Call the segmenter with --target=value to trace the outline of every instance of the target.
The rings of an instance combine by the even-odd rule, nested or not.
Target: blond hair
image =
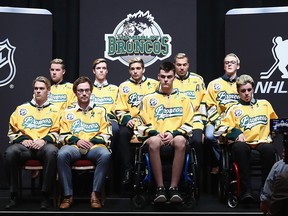
[[[237,89],[241,88],[239,87],[248,83],[249,83],[253,86],[251,87],[254,87],[254,81],[252,77],[248,75],[244,74],[240,76],[236,79],[236,83]]]
[[[225,59],[225,58],[231,56],[229,57],[234,57],[236,60],[238,65],[239,63],[240,65],[240,60],[237,55],[233,53],[228,53],[230,54],[227,54],[224,59]]]
[[[144,63],[143,59],[139,57],[136,57],[129,60],[129,69],[130,67],[133,63],[140,63],[143,69],[144,67]]]

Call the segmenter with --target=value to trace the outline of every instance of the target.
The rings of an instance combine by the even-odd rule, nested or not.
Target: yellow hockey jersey
[[[144,96],[155,91],[158,88],[159,82],[153,79],[149,78],[147,78],[143,76],[142,80],[140,83],[136,83],[133,79],[130,78],[124,82],[120,84],[119,89],[119,94],[117,99],[115,111],[119,121],[120,126],[121,125],[126,125],[128,121],[137,116],[139,112],[139,106],[141,101]]]
[[[207,108],[207,114],[208,122],[215,123],[215,120],[224,113],[227,108],[233,104],[238,102],[239,96],[236,85],[236,77],[234,80],[230,81],[227,75],[223,76],[211,81],[208,85],[206,95],[205,93],[204,100],[205,101]]]
[[[77,102],[77,99],[73,91],[73,84],[65,81],[60,82],[62,83],[52,85],[51,88],[50,93],[48,96],[48,100],[60,108],[60,112],[64,111],[67,107]]]
[[[118,92],[118,88],[116,85],[108,84],[108,82],[106,80],[105,82],[101,84],[96,82],[94,82],[94,85],[92,93],[90,99],[93,102],[98,106],[102,106],[106,108],[106,112],[107,112],[109,118],[112,119],[117,120],[115,114],[115,108]]]
[[[38,107],[33,98],[31,101],[23,104],[17,107],[15,111],[12,114],[10,118],[8,135],[10,144],[19,143],[29,139],[33,140],[38,139],[42,139],[48,142],[48,143],[52,143],[57,144],[59,135],[59,119],[60,117],[59,112],[59,108],[47,101],[46,101],[42,107]]]
[[[207,115],[206,108],[205,104],[203,100],[206,90],[205,84],[203,78],[199,75],[195,73],[191,72],[188,72],[184,78],[183,81],[176,73],[176,79],[174,80],[173,87],[178,91],[186,95],[190,98],[192,104],[195,112],[193,119],[193,129],[199,129],[203,130],[205,124],[207,119]]]
[[[272,142],[270,135],[270,119],[274,119],[278,118],[278,117],[270,103],[266,100],[259,100],[253,99],[250,103],[244,102],[240,100],[239,103],[233,105],[227,109],[224,116],[221,120],[217,120],[216,123],[214,135],[218,137],[222,135],[228,139],[235,141],[242,132],[245,137],[248,144],[268,143]]]
[[[141,124],[136,127],[135,134],[141,139],[146,138],[157,135],[159,133],[163,133],[168,131],[172,133],[173,137],[177,135],[182,135],[188,138],[192,133],[192,126],[194,111],[190,99],[186,95],[182,94],[177,91],[169,95],[164,94],[157,90],[157,91],[144,97],[141,105],[140,112],[139,116]]]
[[[110,138],[112,135],[112,131],[110,123],[107,116],[105,108],[97,106],[94,103],[90,102],[90,104],[86,110],[82,110],[77,103],[74,107],[70,107],[64,110],[61,117],[60,124],[60,143],[63,145],[76,145],[77,141],[81,139],[92,142],[94,145],[92,148],[98,144],[102,144],[108,146],[110,142]]]

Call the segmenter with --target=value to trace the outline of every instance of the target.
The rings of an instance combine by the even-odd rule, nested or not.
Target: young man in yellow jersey
[[[6,150],[4,154],[4,164],[10,188],[11,196],[10,202],[6,205],[6,209],[11,209],[17,206],[19,199],[17,192],[18,190],[18,179],[19,165],[30,159],[37,159],[41,161],[43,165],[43,182],[41,190],[43,195],[43,198],[41,202],[41,209],[45,209],[49,207],[49,200],[56,177],[56,160],[58,148],[56,147],[59,134],[59,108],[47,100],[51,85],[49,80],[45,77],[39,76],[33,81],[34,95],[31,101],[17,107],[10,118],[8,135],[10,144],[11,144]]]
[[[106,59],[102,58],[98,58],[93,61],[93,66],[92,64],[93,72],[95,75],[95,80],[93,86],[93,90],[91,96],[91,101],[95,103],[97,106],[101,106],[105,107],[109,118],[109,120],[112,126],[112,133],[113,135],[111,139],[111,149],[113,150],[114,143],[118,140],[119,130],[118,120],[116,117],[115,113],[115,109],[118,92],[118,87],[115,85],[108,83],[107,77],[108,71],[108,65]]]
[[[178,190],[178,185],[182,172],[184,161],[186,145],[190,136],[192,135],[192,127],[194,112],[190,99],[186,96],[173,88],[173,82],[175,79],[175,68],[172,62],[165,62],[161,64],[158,75],[158,79],[160,82],[159,90],[144,97],[141,106],[139,115],[141,124],[137,127],[137,132],[139,136],[145,139],[144,143],[148,146],[151,165],[152,170],[157,187],[157,191],[153,202],[165,202],[169,200],[171,202],[182,202],[182,198]],[[174,148],[174,157],[172,165],[172,172],[169,190],[169,194],[167,194],[164,185],[162,170],[162,164],[160,156],[160,147],[170,145]]]
[[[275,161],[275,149],[270,134],[270,119],[276,119],[278,117],[270,103],[267,100],[254,98],[254,81],[250,75],[242,75],[236,79],[237,90],[240,96],[238,103],[231,105],[225,112],[224,117],[216,121],[214,136],[218,137],[221,135],[234,142],[232,145],[232,155],[233,159],[237,164],[239,169],[241,193],[240,201],[247,202],[251,201],[254,198],[251,192],[250,171],[250,153],[252,148],[260,152],[262,165],[262,187]]]
[[[224,75],[211,81],[207,87],[207,91],[204,97],[207,109],[207,121],[205,129],[205,137],[206,141],[212,152],[210,164],[211,162],[212,169],[211,173],[216,174],[219,170],[220,150],[217,139],[214,135],[215,122],[217,118],[221,118],[227,108],[233,104],[238,102],[239,96],[236,86],[237,72],[240,68],[240,59],[234,53],[230,53],[225,56],[224,61]]]
[[[93,85],[88,77],[80,77],[73,83],[73,91],[77,97],[77,104],[64,110],[61,116],[60,125],[60,142],[65,146],[62,146],[58,153],[57,164],[59,177],[63,188],[64,198],[60,205],[60,209],[69,209],[73,202],[73,196],[72,173],[71,166],[76,160],[87,159],[93,162],[95,167],[90,203],[92,209],[98,209],[102,207],[100,201],[101,190],[109,167],[111,154],[109,150],[110,140],[112,134],[110,122],[109,122],[105,108],[98,106],[90,100]]]
[[[50,75],[52,83],[50,93],[48,97],[49,101],[59,107],[61,112],[63,111],[70,105],[74,102],[76,102],[76,98],[75,95],[72,90],[73,84],[64,80],[64,75],[66,72],[66,67],[63,60],[59,58],[54,58],[50,63]]]
[[[205,104],[203,100],[206,90],[205,84],[203,78],[199,75],[193,72],[189,72],[190,65],[188,56],[184,53],[177,53],[174,58],[174,62],[176,73],[176,78],[173,84],[174,89],[188,96],[190,99],[194,109],[193,126],[193,135],[189,141],[190,144],[196,151],[197,158],[199,170],[198,176],[201,177],[201,168],[203,167],[204,153],[203,141],[204,137],[204,133],[203,133],[207,118],[207,113]],[[198,178],[199,180],[202,178]]]
[[[139,111],[139,106],[141,101],[144,96],[155,91],[158,86],[158,82],[155,80],[144,76],[145,69],[144,62],[141,58],[137,57],[130,60],[129,64],[129,68],[130,78],[124,82],[120,84],[119,89],[119,93],[116,104],[116,114],[118,118],[120,127],[119,138],[117,149],[117,154],[119,155],[122,171],[122,183],[125,185],[130,183],[130,178],[132,174],[131,154],[131,150],[130,141],[134,134],[133,129],[134,128]]]

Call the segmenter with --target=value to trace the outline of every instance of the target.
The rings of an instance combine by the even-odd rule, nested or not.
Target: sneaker
[[[170,202],[178,203],[183,201],[183,200],[178,190],[178,187],[171,187],[169,188]]]
[[[166,194],[166,192],[165,187],[157,187],[157,190],[155,195],[154,202],[160,203],[165,202],[167,201]]]
[[[18,204],[18,200],[15,196],[15,198],[11,198],[9,201],[9,202],[5,207],[5,209],[10,210],[10,209],[14,209],[17,205]]]

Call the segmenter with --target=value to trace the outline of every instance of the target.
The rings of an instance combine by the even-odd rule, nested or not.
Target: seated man
[[[33,81],[34,95],[33,99],[31,101],[19,106],[10,117],[8,137],[11,144],[6,150],[4,154],[4,164],[10,187],[11,197],[11,201],[4,207],[7,209],[15,208],[19,201],[17,192],[18,190],[18,177],[19,165],[30,159],[39,159],[43,165],[43,181],[41,190],[43,195],[43,199],[41,203],[41,209],[45,209],[50,206],[49,200],[56,177],[56,164],[57,152],[58,150],[56,146],[59,133],[59,113],[60,109],[48,101],[48,95],[50,91],[51,83],[46,77],[39,76]]]
[[[169,62],[164,62],[160,67],[158,75],[158,79],[160,82],[160,86],[159,90],[144,97],[140,109],[140,122],[135,133],[140,137],[147,139],[143,142],[148,145],[149,152],[152,170],[157,188],[157,192],[155,196],[154,202],[166,202],[168,199],[164,185],[162,170],[162,165],[160,157],[160,150],[161,146],[170,145],[174,147],[174,157],[172,167],[172,173],[171,182],[169,190],[169,200],[172,202],[182,202],[182,198],[178,190],[178,185],[184,164],[185,150],[188,139],[192,132],[192,124],[194,112],[189,98],[185,95],[173,89],[173,82],[175,78],[175,69],[173,64]]]
[[[93,182],[93,186],[91,196],[91,208],[96,209],[101,208],[100,198],[100,194],[109,167],[110,157],[110,152],[108,149],[112,132],[111,126],[109,122],[105,108],[96,106],[94,103],[90,102],[90,97],[93,89],[93,85],[89,78],[85,77],[80,77],[73,83],[73,90],[77,97],[77,103],[75,107],[67,108],[62,114],[60,122],[60,142],[65,146],[62,146],[58,153],[57,164],[59,176],[64,192],[64,199],[60,205],[59,209],[69,209],[73,201],[73,196],[72,173],[71,166],[76,160],[85,159],[91,160],[95,164],[95,168]]]
[[[234,142],[231,147],[233,160],[238,164],[240,179],[241,194],[240,201],[248,202],[254,199],[251,192],[250,173],[250,153],[252,148],[260,152],[262,164],[262,186],[263,186],[266,178],[275,161],[275,150],[270,134],[270,119],[278,118],[271,105],[267,100],[258,100],[253,97],[254,80],[248,75],[242,75],[236,79],[237,90],[240,96],[239,102],[231,106],[226,111],[224,117],[220,120],[216,121],[215,134],[218,138],[221,135]]]
[[[285,161],[285,153],[286,151],[284,147],[283,155],[283,159],[275,163],[272,168],[266,180],[262,192],[261,190],[260,199],[261,203],[260,204],[260,209],[264,214],[268,213],[271,215],[288,215],[284,213],[283,212],[287,208],[288,200],[288,163],[287,165],[288,160]]]

